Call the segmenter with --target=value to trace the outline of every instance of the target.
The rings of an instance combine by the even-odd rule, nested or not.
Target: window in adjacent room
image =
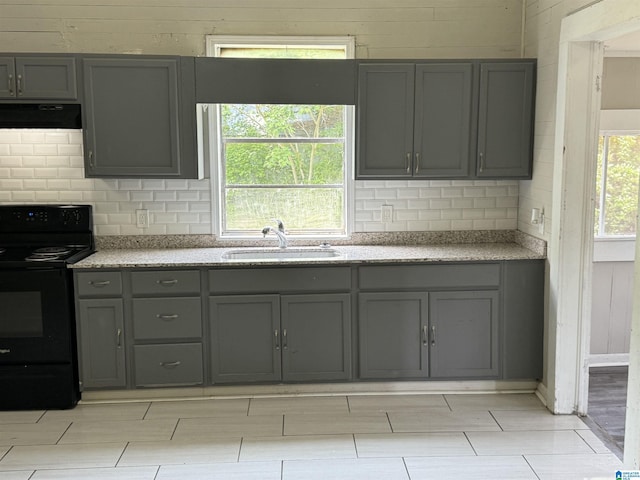
[[[215,233],[224,238],[259,236],[264,225],[274,225],[273,219],[282,219],[289,235],[303,237],[344,237],[349,233],[351,196],[350,173],[352,161],[353,107],[345,105],[273,104],[217,104],[207,108],[209,131],[215,211],[214,216]],[[352,38],[264,38],[208,37],[207,50],[210,56],[265,58],[337,59],[353,57]]]
[[[599,138],[596,190],[597,199],[595,225],[595,235],[600,238],[615,237],[635,237],[637,227],[636,223],[640,169],[640,132],[632,134],[626,133],[618,135],[614,132],[605,132]]]

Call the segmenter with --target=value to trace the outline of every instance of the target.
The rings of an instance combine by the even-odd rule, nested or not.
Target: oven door
[[[68,363],[72,361],[72,346],[74,327],[74,314],[70,272],[65,269],[34,269],[8,270],[0,269],[0,365]]]

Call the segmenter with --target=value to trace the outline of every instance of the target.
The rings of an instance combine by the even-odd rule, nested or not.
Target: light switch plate
[[[381,210],[381,221],[386,223],[387,222],[392,222],[393,220],[393,206],[391,205],[382,205]]]

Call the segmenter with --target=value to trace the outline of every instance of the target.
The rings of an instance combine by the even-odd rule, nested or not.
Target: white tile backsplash
[[[210,180],[152,179],[86,179],[84,175],[81,131],[73,130],[0,130],[0,203],[88,203],[93,204],[96,235],[193,234],[209,234],[213,232],[211,220],[212,198],[210,191]],[[416,180],[371,181],[355,181],[355,232],[479,230],[513,230],[517,228],[517,217],[519,186],[518,181]],[[135,209],[146,209],[150,211],[151,225],[144,230],[135,226]],[[393,222],[380,222],[380,207],[385,204],[393,206]]]

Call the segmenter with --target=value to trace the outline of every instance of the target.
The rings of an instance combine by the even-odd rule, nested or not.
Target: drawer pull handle
[[[428,338],[427,327],[425,324],[422,328],[423,340],[423,346],[427,346],[428,342]]]
[[[276,350],[280,350],[279,335],[279,334],[278,330],[274,330],[275,348]]]
[[[436,345],[436,328],[434,324],[431,328],[431,332],[432,336],[431,341],[431,345],[434,346]]]
[[[283,349],[285,349],[285,351],[288,347],[287,338],[287,330],[285,329],[283,329],[283,335],[282,333],[283,341]]]
[[[178,280],[176,279],[171,279],[169,280],[159,280],[156,282],[160,285],[165,286],[172,286],[178,283]]]
[[[156,316],[157,318],[165,321],[169,321],[177,319],[180,316],[177,314],[157,314]]]
[[[171,369],[180,366],[181,362],[182,361],[174,361],[172,362],[161,362],[158,364],[164,368],[169,369]]]
[[[89,281],[89,284],[94,287],[99,288],[101,288],[110,285],[111,282],[107,280],[103,280],[105,281]]]

